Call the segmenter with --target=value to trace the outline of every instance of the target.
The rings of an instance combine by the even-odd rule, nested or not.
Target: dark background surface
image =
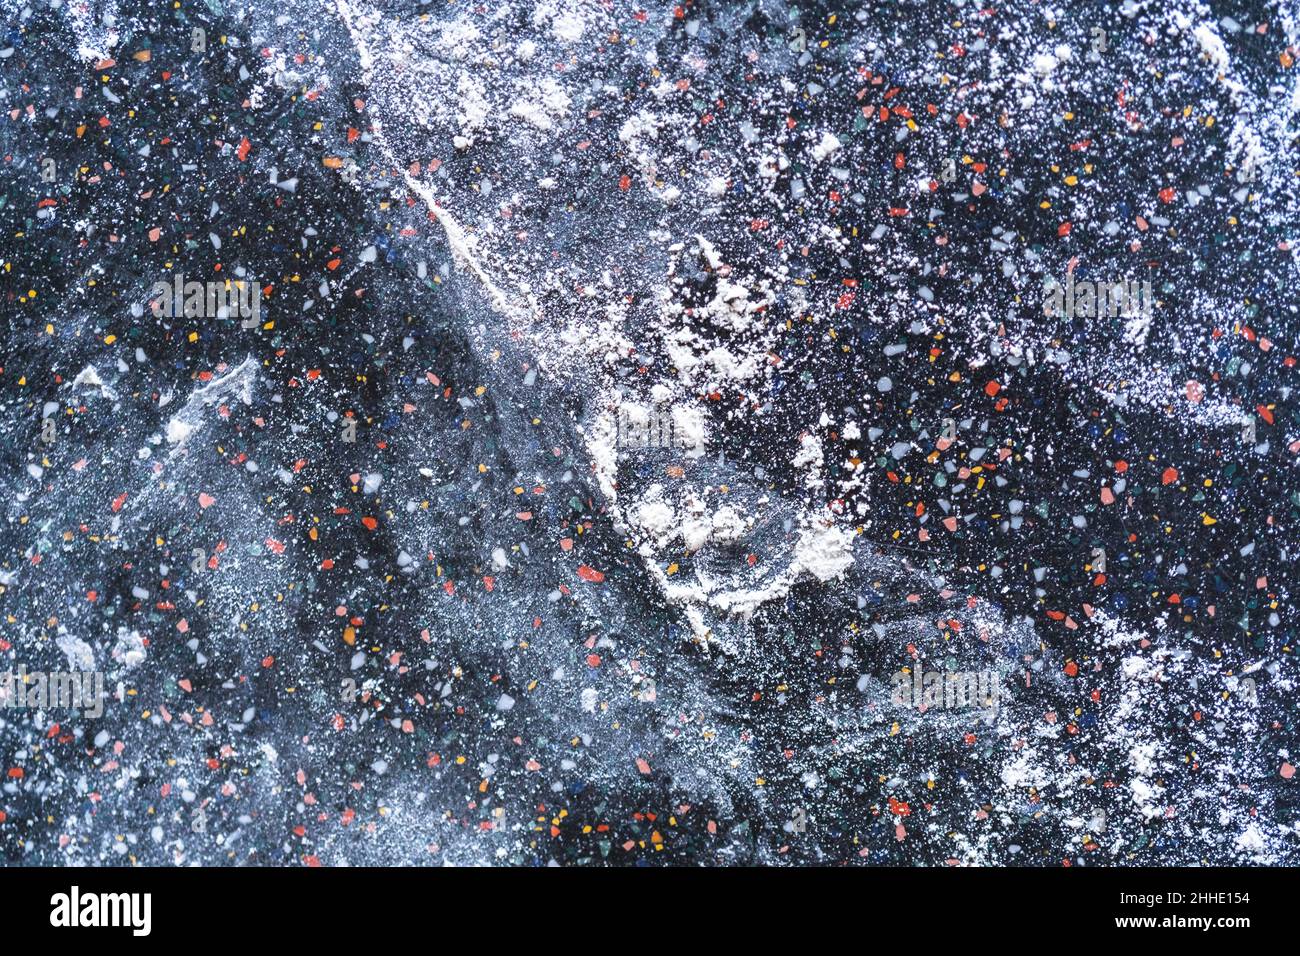
[[[454,93],[438,86],[426,118],[381,64],[366,78],[353,35],[331,5],[241,10],[184,3],[7,12],[0,73],[0,294],[4,299],[0,636],[8,667],[64,668],[59,638],[84,640],[121,696],[99,721],[27,710],[0,713],[0,844],[9,863],[441,863],[1277,864],[1296,862],[1293,552],[1300,499],[1295,478],[1295,15],[1225,4],[1185,12],[1223,38],[1233,91],[1168,4],[1132,17],[1080,4],[1050,25],[1036,5],[891,4],[864,12],[705,3],[681,8],[584,7],[584,38],[562,51],[533,8],[389,4],[369,32],[408,31],[420,63],[426,21],[472,21],[504,50],[533,35],[574,105],[553,139],[505,129],[457,151]],[[602,375],[580,356],[522,386],[529,350],[585,320],[579,286],[614,268],[638,355],[620,374],[635,381],[662,295],[691,307],[713,298],[718,276],[701,267],[674,284],[656,227],[687,243],[698,230],[741,272],[774,279],[774,375],[727,395],[705,395],[716,483],[759,469],[769,495],[831,513],[856,536],[854,568],[830,584],[806,578],[748,620],[718,623],[744,636],[741,653],[710,651],[653,583],[609,515],[582,439]],[[500,284],[534,281],[545,314],[513,353],[501,318],[371,136],[378,116],[403,164],[410,160],[501,267]],[[657,201],[619,129],[642,111],[673,111],[726,167],[726,195],[705,201],[694,166],[678,207]],[[862,691],[919,662],[928,669],[1001,669],[1011,690],[993,725],[966,713],[919,714]],[[267,287],[267,328],[244,332],[233,320],[152,318],[147,290],[174,269],[207,281],[240,265]],[[1127,341],[1123,321],[1044,318],[1040,286],[1075,262],[1076,277],[1149,277],[1160,302],[1145,338]],[[196,406],[196,432],[176,444],[167,425],[199,388],[241,367],[240,385]],[[1258,132],[1267,164],[1243,199],[1234,150],[1242,128]],[[755,175],[744,120],[793,162],[772,184]],[[825,485],[810,490],[791,463],[805,431],[823,441]],[[677,556],[684,575],[743,567],[748,548]],[[1076,51],[1048,90],[1032,78],[1033,54],[1063,44]],[[822,129],[842,139],[840,182],[808,156]],[[633,492],[663,463],[649,456],[623,462],[619,483]],[[778,527],[753,548],[765,562],[795,546]],[[503,53],[486,86],[533,75]],[[672,102],[652,89],[691,70],[690,91]],[[1108,30],[1108,52],[1093,64],[1084,55],[1094,25]],[[943,418],[960,423],[961,440],[932,456]],[[46,402],[57,403],[55,443],[40,440]],[[962,482],[976,447],[998,464]],[[111,12],[117,38],[86,58]],[[789,40],[797,25],[813,55],[802,65]],[[1243,443],[1239,417],[1255,417],[1259,443]],[[1014,234],[1013,254],[994,248],[995,228]],[[808,181],[803,202],[786,198],[795,175]],[[903,104],[918,130],[899,141]],[[361,422],[351,445],[335,416]],[[517,194],[507,228],[496,204]],[[194,548],[217,565],[190,571]],[[91,365],[104,385],[73,383]],[[147,640],[141,665],[122,652]],[[1248,667],[1256,697],[1237,692]]]

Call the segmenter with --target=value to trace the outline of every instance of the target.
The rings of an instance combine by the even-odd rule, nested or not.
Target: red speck
[[[241,162],[246,160],[251,148],[251,142],[245,137],[241,139],[241,141],[236,152],[238,158]]]
[[[995,380],[991,380],[986,385],[984,390],[988,396],[993,397],[997,395],[1001,388],[1000,384]]]
[[[1158,195],[1161,201],[1167,204],[1172,203],[1176,195],[1175,190],[1171,187],[1167,187],[1160,190]]]
[[[1174,483],[1179,480],[1179,472],[1174,467],[1167,467],[1162,474],[1162,485],[1168,485]]]
[[[1072,661],[1068,661],[1064,667],[1064,672],[1071,677],[1077,676],[1078,672],[1078,666],[1076,662]]]
[[[604,581],[605,574],[587,565],[583,564],[578,567],[577,572],[579,577],[586,581],[594,583],[600,583]]]

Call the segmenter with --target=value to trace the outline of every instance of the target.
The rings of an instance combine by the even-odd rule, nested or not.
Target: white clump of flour
[[[823,132],[821,140],[817,144],[813,146],[812,151],[814,158],[819,161],[824,160],[843,147],[842,143],[833,133],[827,132]]]
[[[573,5],[545,2],[538,6],[533,15],[533,24],[540,27],[550,23],[551,32],[556,39],[564,43],[573,43],[580,39],[584,33],[587,25],[580,9]]]
[[[852,551],[853,535],[836,525],[819,525],[804,529],[796,546],[792,568],[795,572],[806,571],[818,580],[824,582],[837,578],[850,568],[854,562]]]

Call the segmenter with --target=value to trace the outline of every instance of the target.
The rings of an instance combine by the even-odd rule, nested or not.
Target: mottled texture
[[[0,708],[0,847],[9,863],[197,864],[1300,864],[1293,576],[1300,513],[1296,265],[1299,14],[1294,4],[892,4],[859,8],[768,3],[398,2],[11,4],[0,43],[0,448],[0,667],[103,672],[109,697],[98,719],[59,707]],[[256,282],[260,314],[158,315],[156,282]],[[1150,283],[1125,315],[1051,299],[1051,283]],[[926,674],[967,675],[992,701],[925,695]]]

